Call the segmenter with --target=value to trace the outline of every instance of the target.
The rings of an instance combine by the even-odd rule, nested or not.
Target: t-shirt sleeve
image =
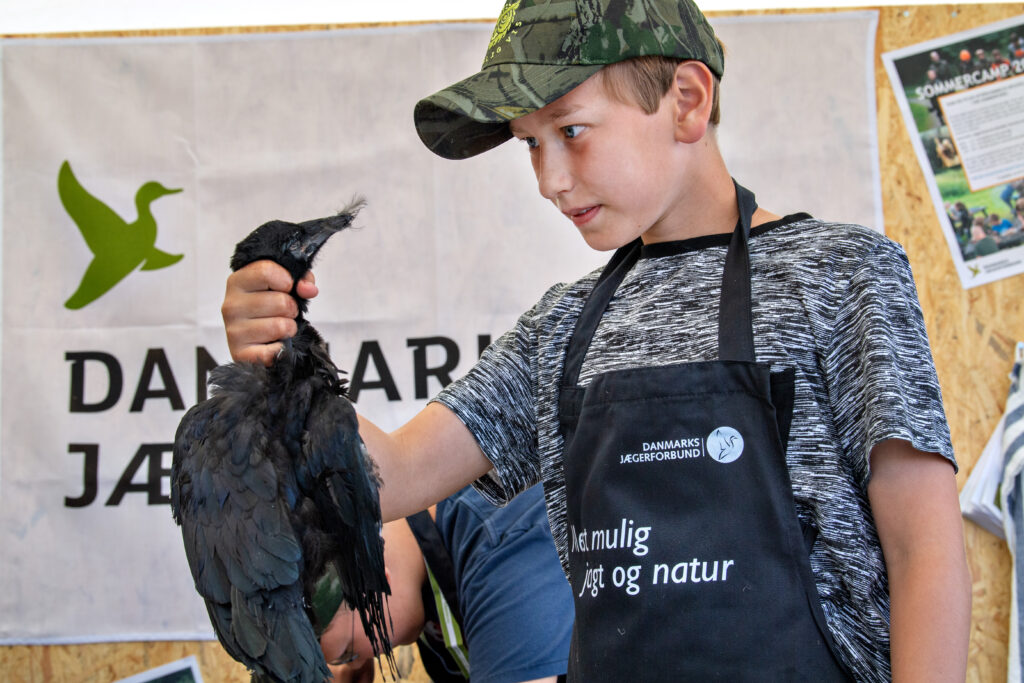
[[[846,456],[851,458],[860,484],[866,486],[870,473],[869,456],[872,448],[881,441],[894,438],[908,441],[919,451],[938,453],[956,467],[939,385],[911,269],[901,245],[885,239],[868,252],[851,274],[845,293],[841,296],[825,358],[829,394],[839,438]]]
[[[541,479],[537,442],[534,382],[531,367],[535,340],[532,310],[521,316],[513,328],[491,344],[468,373],[449,385],[433,399],[451,409],[468,428],[493,466],[493,471],[473,484],[493,504],[502,505]]]

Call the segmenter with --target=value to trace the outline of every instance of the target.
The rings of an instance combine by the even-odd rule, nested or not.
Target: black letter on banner
[[[359,393],[364,390],[383,388],[389,401],[395,401],[402,400],[378,341],[371,340],[362,343],[359,350],[348,391],[348,396],[354,403],[358,398]],[[367,382],[364,377],[371,357],[380,379],[375,382]]]
[[[206,400],[208,397],[207,389],[209,372],[217,366],[217,363],[205,348],[201,346],[196,348],[196,402],[199,403]]]
[[[478,352],[478,358],[483,354],[486,349],[490,344],[492,340],[490,334],[486,334],[477,336]]]
[[[135,394],[129,412],[141,412],[145,400],[152,398],[169,398],[173,410],[184,410],[184,403],[163,349],[148,349]],[[159,370],[161,378],[164,383],[164,389],[150,390],[149,386],[155,368]]]
[[[88,506],[95,500],[98,488],[98,466],[99,444],[68,444],[68,453],[74,453],[78,452],[84,454],[83,481],[83,494],[77,498],[65,497],[64,502],[65,506],[71,508],[79,508]]]
[[[420,399],[428,398],[427,378],[432,375],[436,377],[443,387],[451,383],[450,371],[456,367],[459,361],[460,354],[457,344],[452,340],[446,337],[434,337],[411,339],[407,339],[407,345],[413,349],[415,392],[415,398]],[[445,351],[446,360],[440,366],[433,368],[427,368],[427,346],[441,346]]]
[[[172,452],[173,443],[162,443],[160,444],[142,444],[129,464],[124,471],[114,490],[106,503],[107,506],[115,506],[120,504],[125,494],[129,492],[139,492],[148,493],[148,505],[165,505],[170,503],[170,497],[162,493],[162,482],[164,478],[169,478],[171,471],[170,467],[163,467],[162,454]],[[146,482],[137,484],[133,482],[135,475],[148,458],[148,474]]]
[[[120,364],[113,355],[102,352],[66,352],[65,359],[72,362],[71,371],[70,412],[101,412],[114,406],[120,398],[123,382],[123,377]],[[84,398],[85,388],[85,365],[88,360],[99,361],[107,367],[108,385],[107,393],[104,399],[96,403],[86,403]]]

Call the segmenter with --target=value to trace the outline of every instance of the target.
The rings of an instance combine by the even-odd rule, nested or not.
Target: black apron
[[[564,446],[570,578],[577,608],[569,668],[569,681],[816,681],[848,680],[835,655],[809,564],[811,538],[804,533],[797,516],[784,454],[793,404],[794,370],[771,374],[769,365],[755,362],[751,316],[748,241],[755,196],[736,185],[740,217],[727,253],[719,312],[719,360],[606,372],[581,388],[577,384],[586,351],[610,298],[640,254],[640,240],[618,250],[606,267],[582,311],[568,349],[560,390],[559,414]]]

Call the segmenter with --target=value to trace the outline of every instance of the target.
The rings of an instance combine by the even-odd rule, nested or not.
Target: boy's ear
[[[670,91],[675,107],[675,136],[677,141],[687,143],[699,142],[706,134],[713,106],[714,76],[707,66],[698,61],[686,61],[680,63],[676,69],[673,83]]]

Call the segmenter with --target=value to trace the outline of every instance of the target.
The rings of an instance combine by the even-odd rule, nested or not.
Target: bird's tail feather
[[[323,683],[331,677],[317,638],[307,618],[298,584],[269,593],[242,595],[239,591],[233,596],[231,614],[231,630],[239,647],[255,662],[252,670],[274,681],[287,681],[297,683]]]

